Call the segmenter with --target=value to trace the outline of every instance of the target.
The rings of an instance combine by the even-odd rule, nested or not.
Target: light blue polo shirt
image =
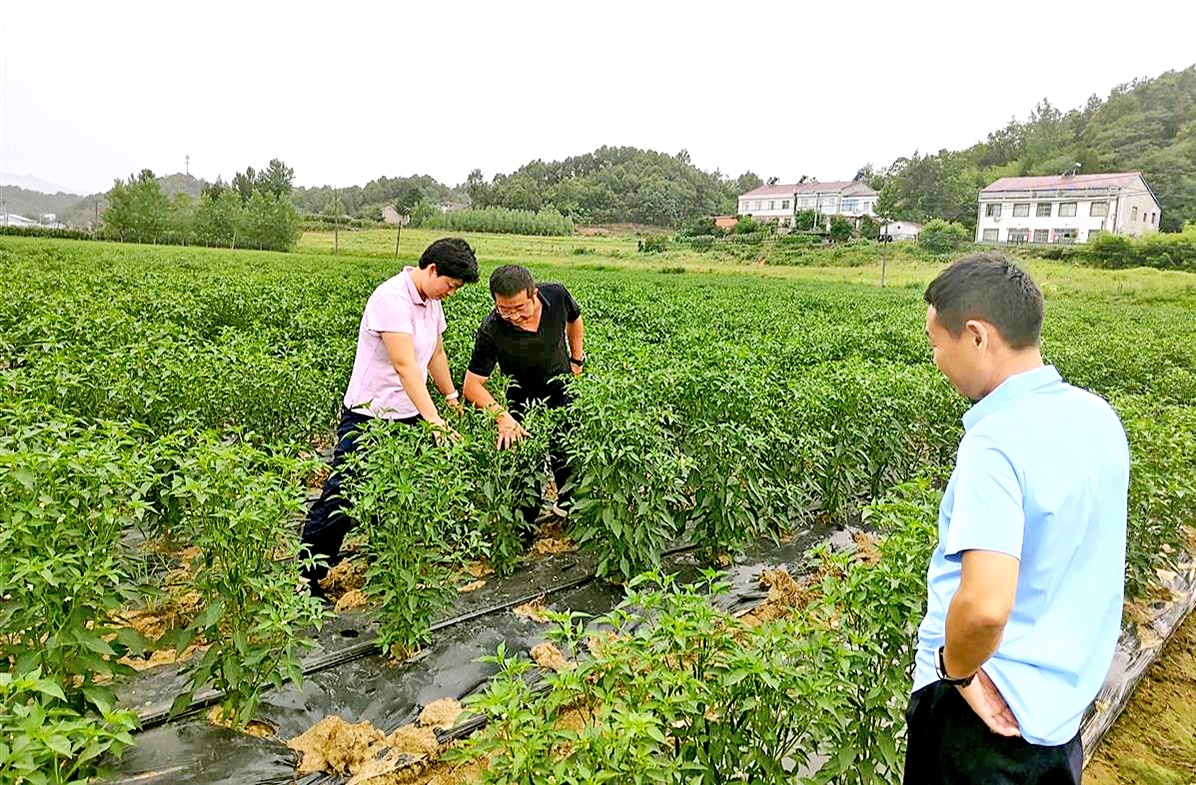
[[[928,569],[928,611],[920,627],[913,690],[936,682],[934,656],[945,640],[945,622],[949,604],[959,585],[963,551],[975,549],[1005,553],[1020,559],[1016,598],[1000,647],[983,667],[1006,699],[1029,743],[1060,745],[1074,738],[1084,713],[1107,676],[1120,631],[1125,563],[1129,453],[1125,432],[1116,414],[1103,399],[1063,382],[1054,367],[1046,366],[1012,376],[965,413],[965,433],[939,510],[939,540]]]

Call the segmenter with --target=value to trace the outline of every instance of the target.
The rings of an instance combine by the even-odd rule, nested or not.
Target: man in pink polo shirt
[[[376,288],[368,300],[361,321],[352,376],[346,390],[331,471],[319,501],[310,509],[301,538],[308,551],[323,561],[304,573],[312,594],[323,596],[319,582],[338,559],[344,537],[355,523],[344,511],[341,493],[343,456],[355,450],[359,426],[375,417],[411,424],[426,421],[452,435],[433,402],[427,383],[429,373],[450,407],[460,407],[459,396],[453,384],[442,337],[446,322],[440,300],[453,294],[460,286],[479,280],[476,258],[470,246],[461,238],[444,238],[433,243],[422,253],[418,268],[408,267]]]

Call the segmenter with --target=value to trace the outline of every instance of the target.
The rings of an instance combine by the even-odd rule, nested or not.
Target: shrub
[[[917,241],[920,246],[936,254],[945,255],[956,251],[971,242],[971,235],[967,229],[960,224],[939,219],[933,219],[924,226]]]
[[[841,242],[851,239],[854,230],[851,222],[839,216],[834,216],[831,220],[829,231],[830,239],[835,242]]]
[[[725,234],[720,228],[716,226],[714,219],[709,217],[702,217],[693,219],[685,223],[677,234],[681,237],[718,236]]]
[[[750,216],[742,216],[732,231],[732,234],[739,235],[748,235],[760,233],[767,234],[772,231],[772,227],[769,222],[759,221]]]
[[[637,251],[643,253],[656,253],[668,250],[668,238],[663,235],[648,235],[637,241]]]

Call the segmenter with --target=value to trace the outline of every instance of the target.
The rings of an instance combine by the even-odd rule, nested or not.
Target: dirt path
[[[1134,692],[1129,705],[1102,742],[1083,777],[1086,785],[1196,785],[1196,613],[1191,613]]]

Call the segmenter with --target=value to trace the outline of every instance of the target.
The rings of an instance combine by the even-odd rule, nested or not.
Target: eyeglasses
[[[508,318],[529,315],[534,308],[535,303],[533,299],[529,298],[526,302],[518,306],[512,307],[502,307],[496,305],[496,309],[502,318]]]

